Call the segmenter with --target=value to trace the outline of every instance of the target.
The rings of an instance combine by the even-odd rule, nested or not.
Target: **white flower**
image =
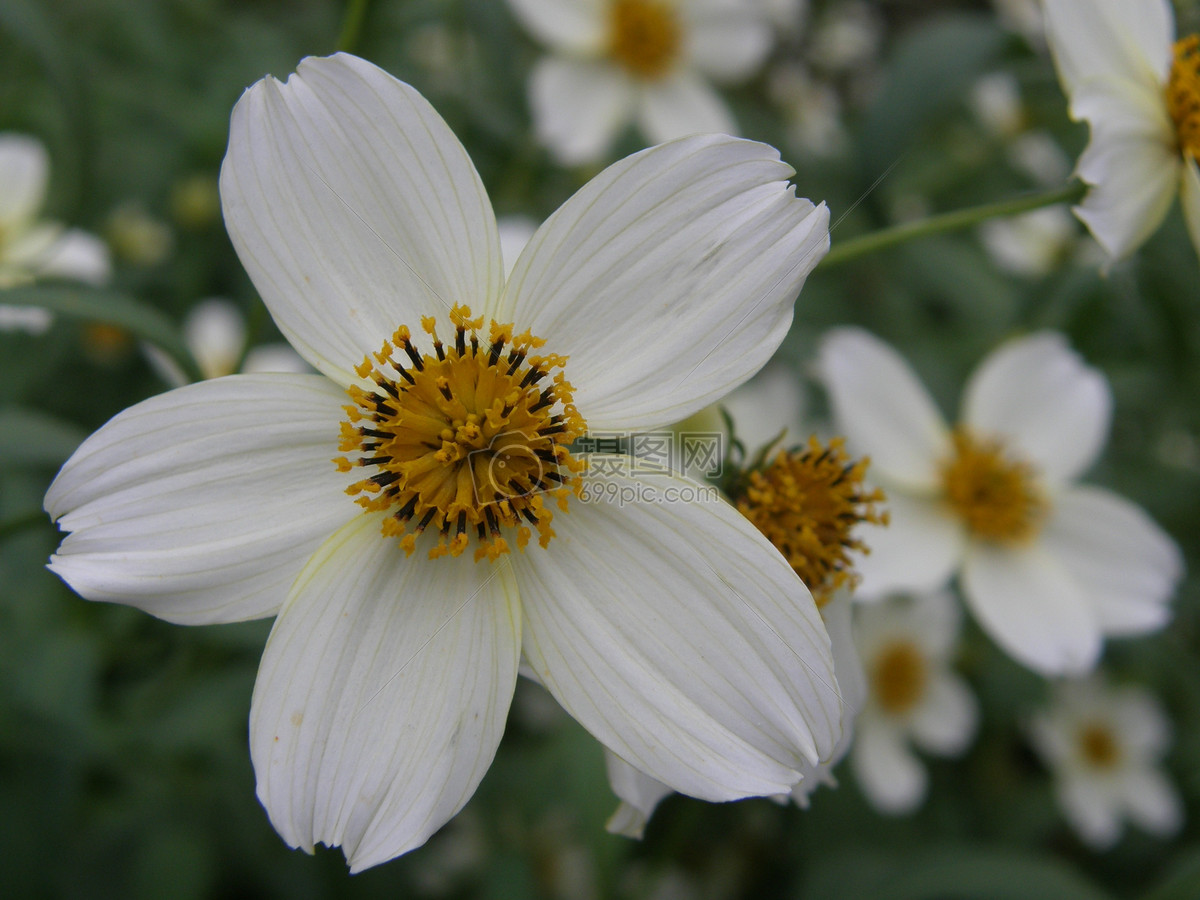
[[[885,489],[892,524],[871,538],[871,553],[857,567],[863,579],[858,595],[878,596],[894,590],[932,591],[960,570],[964,597],[981,625],[1014,659],[1043,674],[1083,672],[1095,665],[1103,635],[1139,634],[1161,628],[1170,618],[1169,600],[1183,569],[1179,549],[1140,508],[1105,489],[1073,483],[1100,455],[1109,429],[1112,400],[1103,374],[1086,366],[1058,333],[1043,332],[1003,344],[982,363],[966,386],[959,426],[951,431],[915,374],[893,349],[860,328],[831,331],[822,345],[819,363],[839,426],[854,453],[872,457],[872,478]]]
[[[28,283],[42,277],[75,280],[97,285],[105,283],[111,274],[108,252],[103,242],[91,234],[75,229],[66,229],[59,223],[37,219],[44,201],[49,172],[49,158],[41,142],[31,137],[13,133],[0,133],[0,289]],[[19,329],[39,333],[49,327],[51,317],[40,308],[0,306],[0,330]]]
[[[265,344],[246,349],[246,322],[239,308],[227,299],[214,297],[202,300],[189,311],[183,322],[183,339],[203,377],[207,379],[217,378],[237,372],[247,373],[279,372],[304,373],[312,371],[301,357],[286,343]],[[146,344],[143,349],[151,365],[168,384],[176,386],[187,384],[189,380],[185,372],[162,349]]]
[[[770,5],[746,0],[508,0],[524,27],[553,50],[551,56],[540,61],[530,77],[529,94],[537,135],[563,165],[593,162],[603,158],[621,130],[634,120],[652,144],[699,132],[735,133],[736,127],[729,109],[705,79],[729,82],[744,80],[758,69],[772,46]]]
[[[680,792],[714,801],[789,790],[804,761],[829,754],[840,717],[827,635],[814,604],[777,551],[727,504],[646,499],[629,477],[612,474],[582,501],[582,475],[568,448],[586,424],[603,431],[652,427],[688,415],[746,379],[767,360],[788,329],[795,293],[828,244],[828,210],[793,196],[788,169],[767,146],[723,136],[699,136],[652,148],[605,169],[545,222],[505,281],[492,205],[463,147],[421,95],[367,62],[344,54],[303,61],[285,85],[268,77],[247,91],[235,108],[220,182],[226,224],[241,259],[282,333],[321,375],[233,375],[180,388],[124,411],[83,444],[50,487],[45,507],[69,534],[49,565],[86,598],[132,604],[170,621],[195,624],[277,615],[255,685],[249,730],[259,796],[277,830],[292,846],[340,845],[357,871],[419,846],[469,800],[500,742],[522,655],[553,697],[603,744]],[[694,490],[696,485],[664,471],[655,484]]]
[[[918,807],[926,794],[927,774],[919,759],[909,750],[910,741],[927,752],[943,756],[957,756],[964,752],[975,734],[978,722],[978,706],[966,683],[950,669],[950,659],[956,647],[960,617],[958,607],[949,593],[937,592],[914,598],[892,597],[888,602],[858,607],[854,636],[866,675],[867,698],[858,720],[850,758],[855,777],[867,800],[880,811],[891,814],[907,813]]]
[[[1173,786],[1157,767],[1170,742],[1170,723],[1153,695],[1133,686],[1112,688],[1096,677],[1082,681],[1056,684],[1052,704],[1031,721],[1030,737],[1036,750],[1056,777],[1055,790],[1058,801],[1069,822],[1087,843],[1097,849],[1107,849],[1120,838],[1124,817],[1155,835],[1168,836],[1178,831],[1183,821],[1182,804]]]
[[[981,224],[979,230],[982,243],[992,260],[1000,269],[1018,275],[1037,278],[1045,276],[1070,253],[1077,237],[1081,235],[1079,226],[1062,205],[1056,205],[1005,218],[989,220]]]
[[[1046,36],[1074,118],[1089,121],[1092,139],[1078,162],[1077,175],[1092,188],[1075,211],[1113,260],[1123,258],[1140,246],[1159,226],[1179,193],[1193,242],[1200,253],[1200,96],[1200,34],[1175,42],[1173,15],[1169,0],[1045,0]]]
[[[802,777],[788,794],[780,795],[779,800],[791,799],[803,808],[808,808],[812,794],[822,785],[837,787],[832,771],[851,746],[854,720],[864,705],[867,689],[864,673],[852,635],[850,594],[843,592],[821,607],[822,618],[830,636],[836,686],[842,702],[843,718],[840,737],[828,755],[817,761],[805,760],[799,768]],[[614,753],[605,749],[605,761],[610,786],[620,802],[605,826],[609,832],[641,840],[646,825],[661,801],[672,792],[670,788],[627,763]]]

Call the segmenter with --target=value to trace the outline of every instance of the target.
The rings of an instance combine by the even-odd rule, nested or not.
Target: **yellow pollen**
[[[1194,34],[1178,41],[1174,46],[1174,57],[1167,85],[1167,102],[1168,110],[1176,128],[1179,148],[1182,155],[1200,159],[1200,34]]]
[[[609,54],[624,68],[637,77],[648,80],[660,78],[667,73],[678,56],[682,40],[681,28],[671,0],[610,0]]]
[[[928,676],[927,666],[924,655],[915,645],[907,641],[899,641],[886,645],[876,656],[870,674],[873,695],[882,710],[888,714],[899,715],[911,711],[923,697],[927,686]]]
[[[864,544],[851,533],[860,522],[887,525],[888,516],[875,508],[886,499],[880,490],[867,490],[862,482],[870,460],[849,461],[841,438],[834,438],[826,448],[813,436],[803,448],[782,451],[763,469],[749,472],[744,486],[735,497],[737,507],[784,556],[813,595],[819,607],[824,605],[840,587],[854,588],[859,579],[852,569],[849,552],[869,552]]]
[[[942,474],[945,497],[952,509],[975,537],[999,543],[1013,543],[1027,540],[1035,535],[1047,511],[1047,502],[1037,484],[1035,470],[1027,463],[1009,457],[1000,441],[978,439],[960,427],[953,435],[954,456],[943,465]]]
[[[574,390],[559,371],[567,358],[529,354],[544,343],[527,332],[514,336],[512,326],[492,322],[486,341],[481,336],[482,318],[472,319],[469,308],[456,305],[449,315],[455,333],[450,347],[437,338],[433,316],[421,320],[433,349],[419,352],[407,327],[401,326],[377,353],[369,355],[355,371],[367,384],[348,387],[351,401],[341,426],[339,450],[353,455],[333,460],[341,472],[364,466],[371,474],[346,489],[367,512],[388,512],[380,529],[385,537],[395,537],[409,555],[416,549],[416,537],[428,529],[440,535],[428,557],[459,556],[474,541],[476,558],[494,560],[511,550],[506,531],[522,552],[535,528],[542,548],[553,538],[551,500],[565,513],[569,495],[581,491],[583,462],[572,457],[567,447],[587,430],[572,401]]]
[[[1114,768],[1120,758],[1120,747],[1111,730],[1105,723],[1087,723],[1078,732],[1079,751],[1085,762],[1095,768],[1104,769]]]

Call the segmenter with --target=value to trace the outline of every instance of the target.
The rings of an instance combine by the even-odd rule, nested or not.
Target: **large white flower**
[[[883,603],[859,607],[853,633],[867,682],[866,701],[856,723],[850,761],[857,781],[868,801],[883,813],[898,814],[913,811],[922,801],[927,791],[927,773],[909,746],[910,741],[931,754],[956,757],[967,748],[978,726],[978,705],[966,684],[949,666],[956,647],[961,616],[957,604],[947,592],[936,592],[916,598],[894,597]]]
[[[107,248],[97,237],[77,229],[68,229],[58,223],[37,218],[44,202],[49,174],[49,158],[44,146],[34,137],[13,133],[0,133],[0,288],[26,283],[41,277],[52,277],[101,284],[110,276],[110,263]]]
[[[1120,839],[1123,818],[1128,818],[1152,834],[1170,836],[1183,825],[1183,808],[1177,792],[1157,766],[1170,743],[1170,723],[1154,696],[1134,686],[1110,687],[1098,676],[1087,680],[1057,684],[1050,707],[1039,713],[1031,723],[1030,734],[1034,747],[1056,777],[1055,792],[1068,821],[1089,845],[1104,850]]]
[[[554,54],[538,63],[530,78],[529,94],[537,135],[563,165],[586,163],[602,159],[621,130],[634,119],[653,144],[697,132],[734,133],[736,127],[727,106],[705,80],[738,81],[756,72],[770,50],[772,39],[771,12],[767,5],[746,0],[508,0],[526,29],[551,48]]]
[[[1092,188],[1075,211],[1112,258],[1119,259],[1134,251],[1158,228],[1179,193],[1193,242],[1200,253],[1200,56],[1200,34],[1176,41],[1172,9],[1168,0],[1044,0],[1046,38],[1070,103],[1071,116],[1090,123],[1091,141],[1078,162],[1077,175]]]
[[[127,409],[85,442],[51,485],[45,507],[69,533],[50,566],[86,598],[127,603],[180,623],[227,622],[277,614],[253,695],[250,729],[259,796],[281,836],[294,846],[341,845],[356,871],[418,846],[466,803],[489,765],[501,736],[522,656],[557,701],[607,746],[677,790],[711,801],[789,790],[805,760],[826,755],[837,738],[839,715],[828,639],[816,608],[778,552],[727,504],[675,501],[696,486],[667,472],[657,475],[657,499],[623,476],[584,500],[570,444],[586,424],[605,431],[652,427],[690,414],[746,379],[765,362],[788,328],[795,293],[828,244],[826,208],[796,198],[774,149],[724,136],[697,136],[650,149],[607,168],[539,228],[505,282],[495,218],[481,180],[455,136],[418,93],[367,62],[341,55],[303,61],[285,85],[269,77],[250,88],[235,107],[221,181],[224,214],[234,245],[281,331],[320,375],[233,375],[180,388]]]
[[[871,553],[857,565],[862,578],[859,596],[879,596],[895,590],[927,591],[941,586],[961,567],[964,597],[982,627],[1015,659],[1043,674],[1087,671],[1095,664],[1103,635],[1131,635],[1159,629],[1170,617],[1168,602],[1183,569],[1179,547],[1138,507],[1107,490],[1073,483],[1101,453],[1109,428],[1112,400],[1103,374],[1085,365],[1058,333],[1043,332],[1003,344],[980,365],[966,387],[959,427],[951,430],[915,374],[891,347],[859,328],[831,331],[821,346],[819,363],[840,429],[856,454],[870,454],[873,478],[885,488],[892,524],[871,537]]]

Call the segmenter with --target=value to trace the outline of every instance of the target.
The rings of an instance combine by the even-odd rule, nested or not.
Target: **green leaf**
[[[111,291],[64,285],[39,285],[31,287],[21,287],[0,291],[0,304],[23,306],[38,306],[59,314],[83,320],[113,325],[128,331],[136,337],[159,347],[181,366],[189,377],[197,380],[201,377],[197,366],[189,351],[175,322],[158,310],[127,295]]]
[[[11,406],[0,408],[0,463],[54,467],[60,466],[71,454],[88,434],[84,429],[53,416],[32,410]]]

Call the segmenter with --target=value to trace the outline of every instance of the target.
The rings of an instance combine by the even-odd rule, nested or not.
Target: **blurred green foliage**
[[[1173,626],[1158,636],[1110,644],[1105,666],[1158,692],[1177,725],[1169,767],[1192,816],[1172,842],[1132,832],[1109,854],[1093,854],[1072,835],[1054,806],[1049,778],[1026,747],[1021,726],[1043,697],[1045,684],[1004,657],[977,630],[968,633],[961,662],[986,711],[981,733],[966,758],[932,762],[929,802],[914,816],[890,820],[871,811],[846,772],[839,790],[820,789],[808,811],[757,800],[723,806],[668,798],[638,844],[603,832],[613,806],[597,745],[535,687],[524,682],[496,763],[466,810],[423,849],[351,879],[337,850],[308,857],[283,846],[256,801],[245,726],[255,669],[270,623],[188,629],[168,625],[131,609],[83,602],[42,567],[59,539],[39,507],[52,475],[81,437],[130,404],[166,388],[128,337],[95,331],[86,309],[39,336],[0,332],[0,897],[574,897],[1015,898],[1184,900],[1200,896],[1200,593],[1194,573],[1179,592]],[[278,339],[204,194],[214,189],[233,104],[243,89],[266,73],[285,78],[303,55],[331,53],[340,33],[344,4],[319,0],[0,0],[0,129],[36,134],[53,158],[48,215],[103,234],[114,209],[132,201],[174,229],[174,250],[157,265],[118,262],[111,291],[172,327],[203,296],[229,296],[246,312],[255,342]],[[1117,416],[1109,451],[1092,477],[1142,504],[1183,546],[1193,574],[1200,563],[1200,269],[1177,212],[1134,260],[1103,275],[1095,264],[1066,259],[1043,278],[1015,276],[996,268],[973,231],[931,238],[812,276],[797,304],[795,326],[780,352],[801,373],[823,328],[853,321],[897,344],[950,412],[965,376],[1000,339],[1034,328],[1059,328],[1114,385]],[[728,93],[748,136],[772,142],[797,169],[798,194],[829,202],[836,241],[890,224],[908,206],[938,211],[999,199],[1034,186],[1006,160],[1002,139],[981,129],[965,103],[975,77],[1002,67],[1018,76],[1030,124],[1049,130],[1073,158],[1087,133],[1069,121],[1052,69],[1035,48],[1001,28],[985,2],[894,0],[872,4],[887,28],[870,96],[846,109],[846,150],[824,158],[794,150],[762,79]],[[423,91],[466,144],[501,214],[547,215],[592,173],[556,168],[531,137],[523,80],[540,51],[497,0],[378,0],[368,8],[357,51]],[[1183,21],[1200,19],[1194,4],[1180,4]]]

